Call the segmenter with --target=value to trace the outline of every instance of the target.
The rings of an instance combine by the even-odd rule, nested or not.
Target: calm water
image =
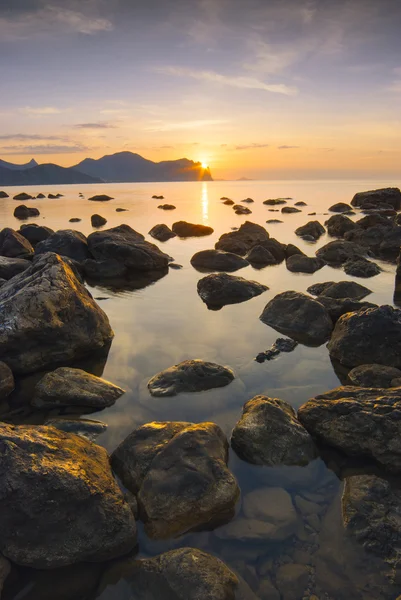
[[[97,440],[111,452],[137,426],[155,420],[215,421],[229,435],[240,415],[243,404],[258,393],[281,398],[297,408],[312,396],[336,387],[340,382],[332,366],[325,346],[316,349],[299,345],[295,351],[263,364],[255,362],[254,357],[271,345],[280,334],[262,323],[258,318],[266,303],[278,293],[288,290],[305,291],[312,283],[351,279],[340,269],[325,267],[313,275],[290,273],[283,264],[258,270],[248,267],[235,274],[267,284],[269,291],[245,303],[225,307],[219,311],[210,311],[197,295],[196,284],[203,275],[190,266],[190,259],[195,252],[213,247],[220,235],[248,220],[265,225],[271,236],[285,243],[294,243],[310,256],[330,239],[325,235],[314,245],[295,237],[294,230],[312,218],[324,223],[328,207],[339,201],[350,202],[355,192],[400,183],[392,181],[303,182],[290,181],[238,182],[131,184],[29,188],[23,190],[36,195],[39,191],[65,194],[60,200],[33,200],[28,204],[39,208],[41,215],[35,222],[57,229],[76,228],[86,234],[92,233],[90,217],[95,211],[108,219],[106,228],[126,223],[145,235],[156,224],[185,220],[212,226],[215,232],[209,237],[171,240],[157,244],[184,267],[140,290],[118,293],[102,288],[90,288],[94,296],[108,299],[98,301],[109,317],[115,336],[103,373],[104,377],[126,389],[126,394],[111,408],[93,416],[108,423],[108,430]],[[292,495],[316,500],[320,505],[318,518],[300,515],[299,533],[285,542],[254,544],[221,540],[218,531],[194,534],[166,543],[150,542],[141,531],[139,541],[140,555],[149,556],[174,547],[189,545],[211,551],[235,569],[257,593],[262,581],[274,582],[278,567],[286,562],[307,565],[311,573],[305,597],[382,599],[396,598],[397,592],[384,590],[379,564],[344,537],[340,520],[341,482],[320,458],[307,467],[259,468],[243,463],[231,452],[230,467],[237,477],[243,494],[263,486],[282,487]],[[181,394],[174,398],[152,398],[148,392],[146,383],[156,372],[189,358],[198,358],[230,366],[236,373],[236,380],[225,388],[194,394]],[[53,598],[47,592],[59,584],[66,594],[63,574],[46,574],[32,587],[32,575],[24,571],[15,585],[7,590],[7,598]],[[374,291],[367,299],[372,302],[392,304],[395,266],[380,262],[383,272],[378,276],[361,282]],[[261,201],[277,197],[293,197],[289,205],[301,200],[307,203],[300,213],[287,215],[270,211]],[[237,202],[247,197],[255,199],[250,216],[238,216],[220,201],[220,196],[228,196]],[[97,597],[102,600],[127,600],[131,597],[124,582],[115,582]],[[2,226],[20,227],[12,214],[17,201],[1,199],[0,212]],[[97,193],[106,193],[116,198],[108,203],[94,203],[78,197],[80,191],[86,198]],[[151,199],[152,194],[163,194],[166,202],[176,205],[176,211],[163,211],[157,208],[160,201]],[[81,599],[92,596],[75,593],[57,597]],[[267,219],[279,218],[284,223],[266,225]],[[82,217],[82,223],[69,224],[70,217]],[[33,415],[27,421],[38,422],[44,416]],[[10,197],[23,189],[7,188]],[[87,583],[93,574],[76,576]],[[117,207],[126,208],[129,212],[115,213]],[[316,218],[306,215],[316,211]],[[335,469],[336,462],[328,462]]]

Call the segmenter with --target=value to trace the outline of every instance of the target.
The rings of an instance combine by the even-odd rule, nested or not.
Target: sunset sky
[[[397,0],[61,0],[0,0],[0,159],[23,163],[33,157],[39,162],[54,162],[68,167],[87,157],[97,157],[128,149],[156,161],[186,157],[209,164],[215,178],[395,177],[401,169],[401,2]]]

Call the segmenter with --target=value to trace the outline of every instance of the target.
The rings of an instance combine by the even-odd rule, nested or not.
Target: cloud
[[[242,89],[256,89],[290,96],[298,94],[297,88],[281,84],[266,83],[255,78],[243,76],[231,76],[225,75],[212,71],[200,71],[179,67],[162,67],[155,70],[160,73],[180,77],[186,77],[201,80]]]
[[[289,145],[282,145],[277,147],[279,150],[283,150],[294,149],[300,148],[299,146]]]
[[[166,122],[158,121],[143,130],[148,131],[170,131],[192,129],[196,129],[205,127],[209,127],[219,125],[227,123],[226,120],[213,119],[215,120],[198,120],[178,122]]]
[[[42,116],[50,115],[61,114],[63,111],[55,107],[32,107],[26,106],[28,107],[21,108],[20,107],[19,112],[29,115]]]
[[[265,148],[269,147],[269,144],[255,143],[247,145],[239,145],[235,147],[235,150],[239,150],[258,149]]]
[[[11,146],[6,146],[0,147],[1,153],[4,155],[33,155],[56,154],[63,154],[80,153],[90,149],[81,145],[13,145]]]
[[[95,123],[83,123],[74,125],[75,128],[82,129],[103,129],[116,128],[116,125],[110,123],[104,122],[99,122]]]
[[[59,136],[52,136],[33,134],[23,134],[17,133],[19,134],[12,134],[0,135],[0,140],[4,140],[4,141],[8,140],[31,141],[45,141],[49,140],[68,141],[67,139]]]

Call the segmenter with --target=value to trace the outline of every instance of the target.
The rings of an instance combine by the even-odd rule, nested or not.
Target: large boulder
[[[22,224],[20,228],[19,233],[29,241],[34,248],[38,243],[46,239],[55,232],[47,227],[31,223],[32,224]]]
[[[31,402],[32,405],[39,408],[54,408],[67,406],[81,406],[102,409],[113,405],[117,399],[125,393],[123,389],[105,380],[95,376],[80,369],[65,367],[61,367],[53,371],[48,373],[36,384]]]
[[[298,419],[307,430],[315,437],[330,446],[338,449],[347,455],[357,457],[363,457],[373,459],[390,471],[400,473],[401,469],[401,421],[400,417],[401,401],[401,388],[384,389],[380,388],[363,388],[352,386],[344,386],[314,397],[299,408]]]
[[[260,317],[263,322],[280,332],[304,344],[314,346],[319,346],[328,340],[333,328],[333,323],[326,309],[317,301],[304,294],[293,291],[289,291],[277,295],[266,306]]]
[[[31,262],[25,259],[17,258],[11,258],[0,256],[0,278],[6,280],[10,279],[26,270],[31,264]]]
[[[0,494],[2,509],[0,517],[0,550],[2,554],[17,564],[40,569],[60,567],[83,561],[105,561],[124,554],[132,549],[136,542],[136,527],[133,515],[112,475],[106,450],[72,434],[67,434],[52,427],[42,426],[14,426],[1,423],[0,428],[0,444],[2,448],[2,458],[0,467],[2,484]]]
[[[234,374],[232,370],[226,367],[213,363],[196,359],[194,360],[186,360],[159,373],[150,379],[148,383],[148,389],[153,396],[173,396],[181,392],[194,392],[205,391],[214,388],[223,387],[229,384],[234,378]]]
[[[126,486],[130,486],[132,479],[138,478],[129,490],[137,494],[140,519],[145,523],[145,531],[151,538],[164,539],[203,527],[213,527],[232,519],[239,495],[239,489],[235,479],[227,468],[228,452],[228,443],[226,437],[218,426],[212,423],[191,424],[183,423],[174,424],[169,428],[163,423],[159,425],[166,434],[165,439],[157,430],[158,424],[154,423],[150,429],[146,424],[143,436],[140,428],[123,441],[113,454],[112,459],[113,468]],[[143,450],[144,440],[146,445],[152,444],[151,454]],[[134,465],[133,471],[126,478],[126,471],[130,471],[130,465]],[[138,465],[136,461],[144,455],[145,460]],[[153,440],[149,439],[152,428],[155,433]]]
[[[200,297],[207,305],[210,308],[218,309],[228,304],[234,304],[243,302],[261,294],[268,289],[268,287],[255,281],[251,281],[237,276],[230,275],[226,273],[218,273],[209,275],[199,280],[197,286],[197,290]]]
[[[325,224],[327,228],[327,231],[330,236],[335,237],[343,238],[346,233],[355,229],[356,225],[350,218],[341,214],[333,215]]]
[[[238,228],[238,230],[223,234],[215,245],[216,249],[241,255],[242,256],[246,255],[251,248],[259,243],[269,239],[269,233],[260,225],[247,221]]]
[[[59,230],[54,233],[36,245],[35,250],[35,255],[45,254],[49,252],[53,252],[72,259],[78,262],[82,262],[91,257],[86,236],[78,231],[72,230]]]
[[[24,205],[20,205],[14,209],[14,217],[21,220],[26,220],[31,217],[36,217],[40,215],[39,209],[35,208],[28,208],[28,207]]]
[[[248,266],[249,262],[236,254],[229,252],[225,252],[213,249],[197,252],[191,259],[192,266],[201,271],[225,271],[232,272]]]
[[[359,258],[361,259],[347,261],[344,265],[344,272],[348,275],[355,277],[366,278],[374,277],[382,272],[382,269],[375,263],[364,258]]]
[[[394,367],[389,367],[382,365],[372,364],[371,364],[357,366],[348,373],[348,378],[353,385],[368,388],[384,388],[397,387],[401,381],[401,370]]]
[[[283,400],[260,395],[247,402],[244,406],[241,418],[234,428],[231,439],[231,445],[240,458],[252,464],[272,466],[285,465],[306,465],[317,456],[316,447],[310,435],[299,422],[292,406]]]
[[[95,302],[84,286],[78,281],[69,265],[56,254],[48,254],[39,257],[37,261],[22,273],[16,276],[0,288],[0,320],[2,324],[0,332],[0,359],[7,363],[15,373],[28,373],[47,368],[59,363],[64,363],[108,347],[113,337],[113,333],[106,315]]]
[[[172,238],[176,237],[176,234],[165,224],[157,224],[149,231],[149,235],[158,241],[165,242]]]
[[[326,231],[324,227],[317,221],[310,221],[306,224],[296,229],[295,234],[300,237],[309,236],[316,240],[318,240]]]
[[[353,313],[344,314],[338,321],[335,327],[330,341],[328,345],[330,356],[349,368],[367,364],[379,364],[401,368],[401,310],[385,305],[377,308],[372,308]]]
[[[352,206],[360,208],[380,208],[383,204],[392,206],[397,211],[401,209],[401,191],[397,188],[385,188],[381,189],[373,190],[358,193],[354,196],[351,202]]]
[[[294,254],[287,259],[286,262],[287,269],[292,272],[296,272],[307,273],[312,274],[319,270],[324,266],[325,266],[325,262],[318,258],[314,257],[310,257],[303,255],[298,254]]]
[[[5,228],[0,233],[0,256],[4,256],[12,258],[24,258],[32,256],[34,251],[32,246],[28,240],[19,233],[10,228]]]
[[[177,236],[182,237],[199,237],[209,235],[213,233],[213,228],[201,224],[197,224],[189,223],[185,221],[175,222],[172,226],[172,230]]]
[[[350,259],[354,260],[363,257],[365,253],[364,249],[350,241],[332,241],[316,251],[316,256],[329,264],[337,265],[341,265]]]
[[[111,229],[92,233],[88,238],[88,245],[91,253],[97,261],[115,260],[131,270],[136,271],[147,271],[167,269],[170,257],[164,253],[155,245],[148,242],[144,241],[144,236],[140,234],[127,225],[122,225]]]

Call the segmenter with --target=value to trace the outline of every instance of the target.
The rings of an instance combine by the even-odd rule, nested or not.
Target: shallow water
[[[27,205],[39,208],[41,217],[29,220],[56,229],[76,228],[86,234],[93,232],[89,217],[97,212],[108,220],[105,229],[125,222],[154,242],[147,232],[156,224],[185,220],[212,226],[215,232],[208,237],[170,240],[157,245],[184,267],[180,270],[173,270],[153,284],[141,289],[116,293],[104,288],[89,288],[100,304],[108,315],[115,335],[106,363],[93,370],[128,391],[112,408],[92,415],[108,424],[108,430],[96,440],[111,452],[137,426],[155,420],[215,421],[229,435],[240,415],[243,404],[258,393],[285,399],[297,408],[311,397],[340,385],[325,346],[313,348],[300,345],[290,354],[282,354],[275,360],[259,364],[254,359],[258,353],[269,348],[280,334],[261,322],[259,316],[267,302],[277,294],[287,290],[305,291],[313,282],[351,280],[342,270],[326,266],[313,275],[290,273],[284,264],[257,270],[249,266],[234,274],[268,285],[269,291],[247,302],[225,307],[219,311],[209,311],[197,294],[196,283],[204,274],[196,271],[189,262],[194,252],[213,247],[220,235],[248,220],[265,225],[271,236],[285,243],[293,243],[310,255],[332,239],[325,235],[315,244],[305,242],[295,235],[295,229],[310,220],[326,221],[328,207],[337,202],[350,202],[355,192],[398,184],[391,181],[272,181],[268,182],[238,182],[123,184],[6,189],[11,196],[21,191],[65,194],[60,200],[31,200]],[[141,530],[139,538],[140,555],[150,556],[174,547],[191,545],[214,553],[235,569],[257,593],[263,579],[275,583],[278,566],[291,562],[310,565],[310,578],[304,597],[316,594],[318,598],[395,598],[398,594],[384,589],[380,573],[381,565],[344,536],[340,520],[341,482],[321,458],[306,467],[260,468],[243,463],[231,452],[230,467],[238,479],[243,494],[265,486],[285,488],[294,498],[312,493],[320,496],[319,518],[312,522],[301,515],[299,533],[288,540],[267,545],[220,539],[219,530],[192,534],[170,542],[150,542]],[[148,378],[165,368],[189,358],[199,358],[230,366],[235,372],[236,380],[227,387],[201,393],[181,394],[172,398],[152,398],[147,389]],[[384,271],[376,277],[359,281],[373,291],[367,300],[381,304],[393,304],[395,265],[380,263]],[[32,596],[32,579],[25,571],[20,573],[14,586],[6,588],[6,599],[29,598],[46,598],[45,593],[64,580],[62,574],[43,577],[41,594]],[[269,211],[263,200],[277,197],[292,197],[288,205],[301,200],[307,203],[300,213],[288,215]],[[102,600],[128,600],[131,596],[125,582],[111,584],[98,596],[77,594],[65,598],[98,598]],[[255,199],[250,216],[240,216],[219,200],[222,195],[237,201],[249,197]],[[18,229],[20,223],[12,215],[17,202],[11,199],[0,201],[0,224]],[[110,194],[115,199],[106,203],[89,202],[86,198],[98,193]],[[175,211],[162,211],[156,207],[165,201],[177,206]],[[40,422],[45,415],[28,415],[27,422]],[[284,223],[266,225],[267,219],[279,218]],[[82,223],[69,223],[70,217],[81,217]],[[163,201],[151,199],[153,194],[164,194]],[[127,208],[128,212],[116,213],[116,207]],[[338,464],[330,458],[332,469]],[[81,191],[86,199],[77,197]]]

